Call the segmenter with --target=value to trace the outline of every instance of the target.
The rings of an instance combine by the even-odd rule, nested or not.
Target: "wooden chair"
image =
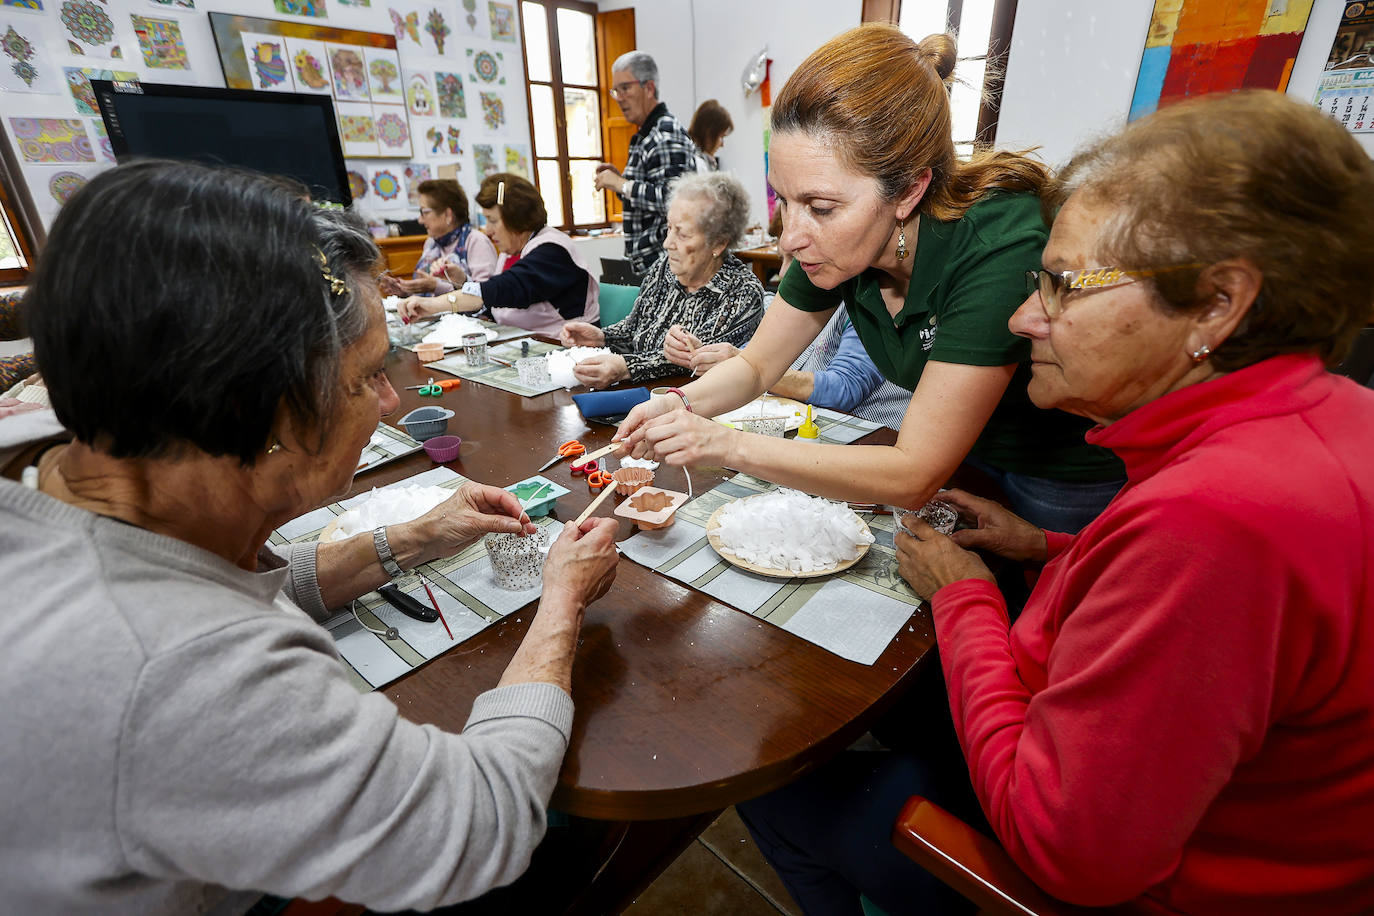
[[[912,796],[904,806],[893,828],[893,844],[919,865],[977,905],[982,913],[998,916],[1082,916],[1107,913],[1127,915],[1143,912],[1130,904],[1106,909],[1075,906],[1052,898],[1031,881],[998,843],[935,804],[919,796]]]

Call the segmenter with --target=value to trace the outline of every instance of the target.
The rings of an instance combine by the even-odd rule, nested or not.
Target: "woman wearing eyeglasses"
[[[1038,287],[1013,316],[1012,329],[1031,341],[1031,396],[1037,405],[1073,411],[1098,423],[1089,438],[1123,457],[1130,480],[1101,516],[1074,538],[1041,530],[989,502],[955,491],[945,495],[979,525],[948,538],[925,526],[897,538],[901,575],[930,600],[953,722],[967,767],[951,766],[933,741],[910,753],[846,755],[784,790],[739,808],[807,913],[857,914],[859,890],[889,913],[935,912],[933,880],[889,844],[892,821],[909,794],[922,794],[992,832],[1029,877],[1054,896],[1085,906],[1131,903],[1131,913],[1353,914],[1374,908],[1374,523],[1374,392],[1331,373],[1368,319],[1374,294],[1366,247],[1374,234],[1374,163],[1344,129],[1313,108],[1272,91],[1212,95],[1163,109],[1074,159],[1046,200],[1058,210]],[[966,546],[1045,565],[1022,614],[1009,629],[1006,603],[980,560]]]
[[[817,495],[906,506],[921,506],[967,458],[997,478],[1016,511],[1055,531],[1077,531],[1103,508],[1123,481],[1120,463],[1107,451],[1083,442],[1089,422],[1065,413],[1038,409],[1028,401],[1028,346],[1007,329],[1007,321],[1025,295],[1025,272],[1038,266],[1047,235],[1036,194],[1048,176],[1042,164],[1011,153],[984,153],[967,162],[955,158],[946,85],[956,60],[954,39],[940,34],[915,42],[890,25],[867,25],[842,34],[813,53],[790,78],[773,105],[769,179],[785,215],[780,247],[796,258],[749,346],[676,394],[659,396],[635,408],[618,431],[632,451],[678,465],[725,465]],[[889,381],[914,392],[895,446],[846,446],[785,441],[742,433],[705,420],[748,402],[776,384],[799,354],[816,338],[841,302],[873,362]]]
[[[453,291],[454,286],[444,275],[445,268],[456,267],[474,281],[486,280],[498,272],[498,256],[493,244],[485,234],[474,229],[469,220],[469,200],[458,182],[451,179],[430,179],[420,183],[417,190],[420,203],[419,220],[428,236],[413,275],[409,280],[383,276],[380,281],[385,294],[427,297],[442,295]]]

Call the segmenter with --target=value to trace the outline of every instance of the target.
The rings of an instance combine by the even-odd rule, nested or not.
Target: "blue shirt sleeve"
[[[814,373],[814,387],[810,402],[815,405],[850,412],[866,399],[883,382],[883,377],[867,354],[852,324],[848,324],[842,336],[834,357],[824,369]]]

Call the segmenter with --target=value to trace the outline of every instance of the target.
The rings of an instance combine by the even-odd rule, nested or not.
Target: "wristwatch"
[[[446,298],[450,306],[456,305],[458,291],[454,290],[446,294]]]
[[[405,573],[397,563],[387,540],[385,527],[378,527],[373,531],[374,545],[380,561],[383,568],[391,578],[399,578]]]

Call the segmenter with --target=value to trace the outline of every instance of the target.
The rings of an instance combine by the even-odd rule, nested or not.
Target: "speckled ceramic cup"
[[[550,540],[547,530],[541,527],[535,534],[522,536],[511,534],[489,534],[484,539],[497,585],[508,590],[527,590],[538,585],[541,578],[545,551],[548,547]]]

